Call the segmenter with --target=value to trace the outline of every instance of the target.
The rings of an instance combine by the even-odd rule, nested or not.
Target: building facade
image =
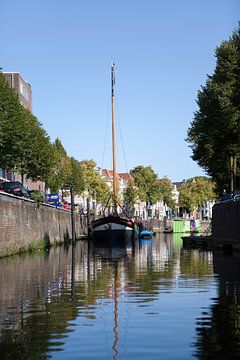
[[[135,203],[131,212],[133,217],[142,219],[143,220],[147,220],[152,219],[161,220],[167,215],[168,208],[163,201],[159,201],[155,204],[151,204],[145,201],[141,201],[139,200],[136,204]],[[118,194],[121,202],[125,204],[124,198],[124,194],[127,187],[130,181],[133,181],[133,177],[128,173],[117,173],[118,190]],[[108,185],[112,188],[113,176],[113,172],[107,169],[102,169],[100,173],[107,181]]]
[[[2,72],[3,75],[8,82],[10,87],[15,90],[18,96],[19,101],[23,107],[27,109],[31,112],[32,112],[32,94],[31,85],[23,79],[19,72]]]

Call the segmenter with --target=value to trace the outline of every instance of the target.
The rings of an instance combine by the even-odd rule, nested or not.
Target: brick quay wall
[[[0,193],[0,257],[6,256],[12,254],[21,252],[28,249],[37,247],[41,245],[52,245],[57,243],[61,243],[70,239],[72,234],[71,221],[71,213],[68,211],[50,206],[46,204],[40,204],[39,206],[34,202],[30,200],[22,198],[17,198],[8,194]],[[80,236],[86,233],[86,229],[79,215],[75,214],[75,224],[76,238],[80,238]]]

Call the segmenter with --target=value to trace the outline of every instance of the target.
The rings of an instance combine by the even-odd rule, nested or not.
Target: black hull
[[[173,233],[173,229],[165,229],[164,228],[163,233]]]
[[[129,246],[131,245],[133,240],[136,238],[136,234],[135,230],[108,230],[104,231],[97,231],[92,233],[92,239],[94,243],[94,244],[98,245],[107,246],[117,246],[124,247]]]
[[[130,243],[136,238],[137,234],[134,222],[130,219],[125,218],[117,216],[111,216],[104,217],[96,220],[92,222],[91,227],[91,237],[95,244],[101,244],[105,246],[121,246],[125,247],[132,244]]]

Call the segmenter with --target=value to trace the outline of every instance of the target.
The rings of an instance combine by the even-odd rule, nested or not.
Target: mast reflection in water
[[[163,234],[149,240],[137,240],[123,247],[98,247],[91,242],[81,241],[76,243],[74,252],[71,247],[61,247],[53,248],[47,253],[11,257],[0,260],[0,275],[1,279],[0,298],[0,359],[7,359],[147,359],[239,359],[239,277],[240,264],[239,257],[197,250],[186,250],[182,248],[181,235]],[[72,268],[72,253],[74,253],[74,263]]]

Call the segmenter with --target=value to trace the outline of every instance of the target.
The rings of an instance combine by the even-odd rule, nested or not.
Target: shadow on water
[[[49,249],[50,247],[50,237],[48,233],[45,233],[44,236],[44,247],[45,249]]]
[[[213,256],[213,260],[214,272],[218,278],[218,289],[217,298],[212,299],[213,303],[208,311],[204,310],[201,317],[197,319],[197,340],[195,344],[196,349],[196,356],[200,359],[216,359],[225,360],[240,359],[240,253],[235,253],[229,256],[220,251],[214,251]]]
[[[115,246],[102,246],[100,247],[96,245],[94,245],[92,249],[92,250],[94,253],[94,255],[98,255],[99,256],[103,259],[113,261],[117,261],[123,258],[127,255],[126,250],[126,248]]]
[[[98,237],[95,239],[89,240],[90,248],[89,248],[93,253],[93,255],[98,255],[102,258],[107,260],[116,261],[121,259],[127,256],[128,251],[130,250],[134,251],[135,245],[135,241],[136,240],[131,237],[127,236],[116,236],[112,235],[110,236],[102,237]]]

